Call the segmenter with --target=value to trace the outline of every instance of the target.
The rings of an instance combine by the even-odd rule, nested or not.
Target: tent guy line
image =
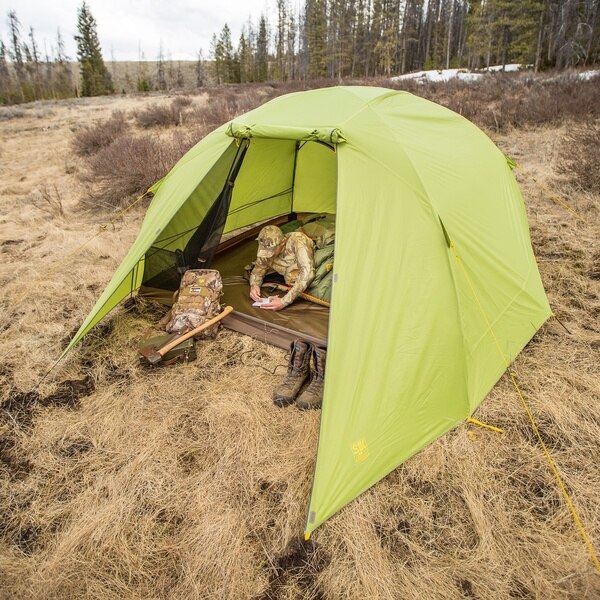
[[[451,248],[464,276],[468,282],[469,287],[472,292],[479,310],[487,324],[499,354],[506,365],[506,370],[529,419],[532,428],[540,444],[548,464],[572,516],[574,523],[580,534],[596,570],[600,573],[600,563],[594,547],[568,491],[552,456],[542,438],[531,410],[516,380],[509,361],[505,355],[495,334],[493,326],[486,313],[476,292],[472,281],[456,248],[455,244],[451,242]],[[502,429],[483,424],[475,419],[469,417],[466,422],[472,422],[502,433]]]

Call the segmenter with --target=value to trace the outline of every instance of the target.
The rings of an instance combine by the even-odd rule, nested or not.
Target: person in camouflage
[[[250,276],[250,299],[257,301],[261,299],[260,287],[268,270],[272,269],[283,276],[287,285],[293,286],[283,297],[273,296],[270,303],[260,305],[262,309],[279,310],[289,305],[303,292],[309,287],[315,276],[314,243],[308,236],[298,230],[284,235],[279,227],[270,224],[261,230],[257,239],[259,245],[256,262]]]

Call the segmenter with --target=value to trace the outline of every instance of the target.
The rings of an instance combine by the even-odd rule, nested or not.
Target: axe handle
[[[197,334],[218,322],[234,310],[232,306],[226,306],[220,314],[207,321],[198,327],[186,333],[176,337],[169,343],[157,350],[161,357],[162,357],[170,350],[189,338]]]
[[[309,294],[303,292],[298,295],[304,299],[319,305],[330,308],[330,303],[326,301]],[[288,291],[292,288],[286,285],[274,282],[262,283],[261,287],[270,287],[284,291]]]

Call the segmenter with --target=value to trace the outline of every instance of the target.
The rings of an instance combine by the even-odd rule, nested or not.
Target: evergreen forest
[[[228,24],[224,23],[220,31],[213,33],[208,54],[199,48],[197,60],[189,65],[166,60],[162,41],[155,60],[148,62],[141,50],[137,66],[126,66],[117,86],[115,60],[111,72],[104,63],[95,21],[85,1],[77,11],[77,62],[66,55],[64,39],[59,28],[49,50],[41,50],[33,28],[22,26],[15,10],[8,11],[5,29],[0,29],[0,104],[10,104],[42,99],[110,94],[116,91],[146,91],[236,83],[325,79],[336,80],[392,76],[419,70],[455,68],[482,69],[492,65],[523,64],[536,71],[585,67],[600,62],[600,0],[306,0],[298,4],[287,0],[276,0],[270,17],[264,14],[244,24],[236,41]]]

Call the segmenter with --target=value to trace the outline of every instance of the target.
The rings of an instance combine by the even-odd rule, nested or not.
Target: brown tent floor
[[[292,339],[301,338],[321,346],[327,346],[329,309],[307,301],[299,299],[291,305],[280,311],[268,311],[253,306],[249,294],[249,286],[247,281],[243,280],[244,266],[254,261],[256,257],[257,241],[253,237],[219,252],[213,262],[212,268],[219,270],[224,281],[224,292],[223,303],[233,306],[234,312],[223,320],[223,325],[230,329],[249,335],[264,342],[284,348],[288,348]],[[269,294],[268,288],[263,288],[263,296]],[[272,292],[281,295],[283,292]]]

